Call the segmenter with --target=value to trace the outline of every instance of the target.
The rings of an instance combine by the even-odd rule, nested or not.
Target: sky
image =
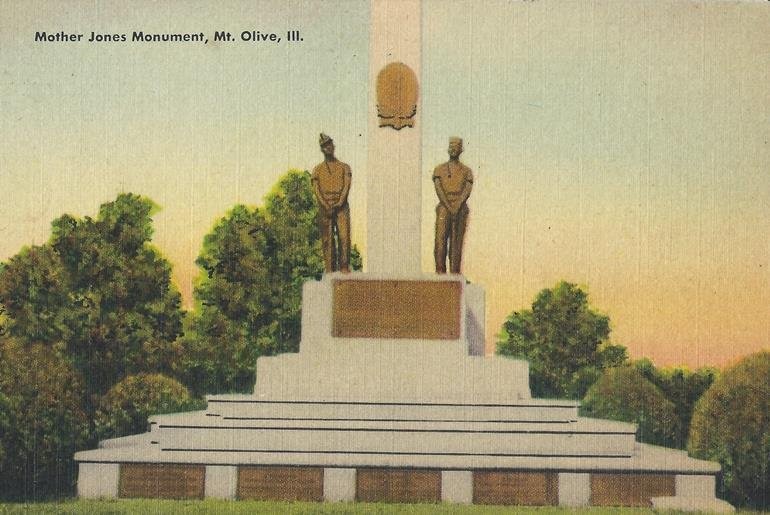
[[[770,348],[770,130],[768,76],[770,65],[770,7],[766,2],[604,1],[423,1],[422,126],[422,243],[423,271],[431,273],[435,198],[429,171],[445,159],[448,136],[464,137],[463,160],[476,174],[464,255],[464,275],[486,289],[487,350],[491,352],[502,322],[510,312],[528,308],[537,292],[565,279],[586,289],[592,308],[610,316],[613,342],[626,346],[632,358],[648,357],[658,365],[723,366],[748,353]],[[80,1],[60,3],[0,0],[0,180],[0,261],[49,238],[51,221],[65,213],[95,216],[100,205],[126,190],[148,196],[163,208],[155,217],[155,244],[174,265],[174,280],[189,304],[197,272],[194,262],[206,233],[235,204],[259,205],[278,178],[290,168],[309,169],[322,159],[317,142],[321,130],[335,138],[338,157],[352,166],[354,180],[350,195],[353,240],[366,256],[366,146],[367,142],[369,2],[363,1],[154,2]],[[91,33],[127,33],[204,32],[209,43],[86,42]],[[240,41],[243,30],[279,34],[299,29],[301,43]],[[84,33],[81,42],[34,42],[36,31]],[[213,42],[213,33],[231,31],[236,42]]]

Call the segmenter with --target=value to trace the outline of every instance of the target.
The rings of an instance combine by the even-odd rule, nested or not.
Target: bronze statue
[[[324,155],[324,161],[316,166],[313,170],[311,178],[313,190],[318,206],[318,222],[321,235],[325,268],[325,272],[332,272],[338,270],[344,272],[349,272],[350,253],[350,217],[347,199],[351,184],[351,169],[347,164],[337,160],[334,154],[335,149],[333,140],[325,134],[321,133],[319,141],[320,147]]]
[[[461,273],[462,248],[469,210],[466,203],[473,187],[473,175],[471,169],[459,161],[459,157],[463,150],[463,143],[461,138],[451,137],[449,141],[448,153],[450,158],[448,162],[438,165],[433,171],[433,180],[436,192],[440,202],[436,208],[435,242],[434,253],[436,273],[446,273],[447,245],[449,250],[450,273]]]

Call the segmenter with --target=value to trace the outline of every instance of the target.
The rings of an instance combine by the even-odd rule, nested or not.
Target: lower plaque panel
[[[200,499],[204,498],[205,480],[205,467],[200,465],[154,464],[132,464],[120,464],[118,496],[122,498],[156,498],[179,499]]]
[[[333,290],[333,309],[332,336],[337,337],[427,339],[460,339],[460,314],[462,285],[456,281],[359,280],[335,280]]]
[[[552,473],[505,471],[474,471],[473,476],[473,504],[511,505],[558,505],[558,474]]]
[[[237,491],[237,499],[287,501],[323,501],[323,467],[291,467],[269,466],[242,466],[238,468]]]
[[[356,476],[356,500],[362,502],[383,502],[406,503],[425,502],[436,503],[441,502],[441,472],[434,470],[406,469],[358,469]]]
[[[675,476],[668,474],[629,474],[593,473],[590,477],[590,504],[598,506],[623,506],[646,507],[652,506],[651,498],[661,496],[675,496]]]

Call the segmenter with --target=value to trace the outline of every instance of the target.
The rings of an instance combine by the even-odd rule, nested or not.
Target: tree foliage
[[[638,426],[638,441],[665,446],[673,446],[681,434],[680,420],[677,415],[675,406],[658,387],[651,382],[636,368],[628,366],[605,369],[601,376],[589,389],[581,404],[580,412],[583,417],[603,418],[634,423]]]
[[[151,200],[132,194],[120,194],[115,201],[101,205],[97,219],[86,217],[79,220],[67,214],[53,221],[52,236],[47,244],[26,248],[8,260],[0,271],[0,302],[6,310],[5,328],[23,344],[40,343],[56,349],[71,359],[86,381],[87,392],[92,395],[102,394],[125,375],[148,370],[171,372],[179,350],[174,343],[182,328],[181,296],[170,281],[171,269],[169,264],[149,242],[152,234],[151,215],[155,208]]]
[[[707,367],[692,371],[682,367],[666,368],[658,368],[648,359],[644,358],[633,363],[634,367],[641,372],[646,379],[659,388],[668,400],[672,402],[675,407],[677,416],[679,420],[678,426],[680,430],[674,441],[669,445],[682,449],[686,447],[691,419],[694,407],[697,401],[716,379],[718,372],[715,368]]]
[[[187,376],[185,381],[196,393],[232,391],[250,392],[253,387],[256,360],[258,356],[297,351],[300,337],[300,316],[302,283],[309,278],[319,279],[323,272],[320,236],[316,222],[317,211],[308,174],[293,169],[283,176],[265,199],[264,207],[251,208],[238,204],[219,221],[205,238],[202,250],[196,262],[201,269],[201,279],[195,290],[196,309],[185,338]],[[350,259],[353,269],[361,269],[360,256],[355,248]]]
[[[762,508],[770,508],[770,352],[764,351],[745,357],[733,367],[726,369],[696,404],[691,423],[688,450],[695,457],[718,461],[722,466],[723,479],[722,494],[735,505]]]
[[[146,432],[148,417],[152,415],[192,410],[204,407],[204,402],[193,399],[186,387],[174,379],[158,374],[147,374],[143,373],[126,377],[111,388],[100,400],[95,416],[96,433],[99,440]]]
[[[561,281],[552,289],[540,290],[532,305],[532,309],[512,313],[504,323],[497,344],[497,354],[528,360],[530,364],[530,382],[533,395],[537,397],[582,398],[589,387],[599,376],[603,369],[619,365],[627,359],[625,347],[609,343],[610,326],[608,317],[591,310],[588,305],[587,294],[576,285]]]
[[[0,498],[26,500],[59,495],[70,495],[76,479],[76,466],[73,460],[73,453],[82,448],[87,438],[88,426],[87,416],[82,404],[83,384],[81,377],[68,361],[57,355],[50,347],[39,344],[23,345],[11,338],[0,339],[0,440]]]

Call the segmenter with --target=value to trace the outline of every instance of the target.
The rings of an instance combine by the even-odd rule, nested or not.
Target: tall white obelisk
[[[418,275],[421,270],[421,148],[422,118],[419,87],[421,83],[421,0],[371,0],[370,41],[369,106],[367,184],[367,227],[366,270],[370,273],[388,275]],[[382,99],[378,97],[378,78],[385,67],[399,62],[414,73],[417,88],[414,114],[411,118],[412,125],[398,129],[388,126],[381,126],[383,109]],[[397,96],[410,85],[398,81],[390,86]],[[408,116],[410,112],[398,114]]]

